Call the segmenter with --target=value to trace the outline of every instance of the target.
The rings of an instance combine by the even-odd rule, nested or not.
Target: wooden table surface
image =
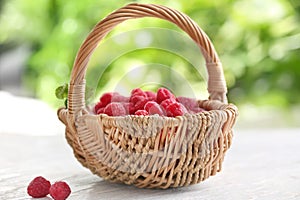
[[[199,184],[187,187],[166,190],[152,189],[139,189],[134,187],[121,184],[116,184],[107,182],[92,174],[78,163],[73,156],[71,148],[67,144],[63,135],[43,136],[28,136],[24,135],[0,133],[0,199],[31,199],[26,192],[26,188],[29,182],[35,177],[41,175],[53,181],[62,180],[68,182],[72,190],[71,196],[67,199],[79,200],[88,199],[92,200],[105,199],[180,199],[239,200],[249,199],[270,200],[300,200],[300,129],[284,129],[274,130],[236,130],[234,137],[232,148],[226,153],[223,169],[223,171]],[[51,199],[49,196],[43,199]]]

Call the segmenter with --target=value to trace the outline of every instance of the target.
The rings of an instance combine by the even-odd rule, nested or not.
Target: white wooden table
[[[0,199],[31,199],[26,192],[26,188],[29,182],[36,176],[41,175],[53,181],[59,180],[63,180],[68,182],[72,190],[71,196],[67,199],[74,200],[76,199],[81,200],[88,199],[92,200],[105,199],[180,199],[239,200],[249,199],[270,200],[300,200],[300,129],[282,129],[280,130],[236,130],[232,147],[227,153],[224,164],[223,171],[201,183],[197,185],[181,188],[164,190],[152,189],[140,189],[126,185],[109,183],[92,174],[78,163],[73,156],[71,148],[67,145],[62,132],[61,135],[45,136],[31,136],[0,133]],[[43,199],[50,199],[49,196]]]

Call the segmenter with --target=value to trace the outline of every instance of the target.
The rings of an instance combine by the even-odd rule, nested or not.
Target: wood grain
[[[197,185],[181,188],[164,190],[140,189],[126,185],[109,183],[96,176],[92,175],[88,170],[80,166],[72,155],[72,151],[66,143],[63,135],[57,136],[35,136],[13,135],[0,133],[0,199],[17,199],[31,199],[26,193],[27,184],[36,176],[41,175],[46,177],[52,181],[61,180],[67,181],[71,187],[72,193],[68,199],[73,200],[78,199],[88,199],[92,200],[105,199],[145,199],[149,200],[158,199],[204,199],[217,200],[228,199],[233,200],[238,199],[283,200],[300,200],[300,129],[281,129],[279,130],[237,130],[235,133],[233,144],[225,157],[224,167],[222,172]],[[48,197],[46,199],[52,199]]]

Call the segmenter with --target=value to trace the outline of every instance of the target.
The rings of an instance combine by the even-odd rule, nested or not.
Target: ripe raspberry
[[[130,102],[131,103],[122,103],[124,108],[125,108],[126,114],[134,114],[135,112],[134,104]]]
[[[146,96],[147,94],[147,99],[150,101],[156,101],[156,93],[155,93],[151,91],[145,91]]]
[[[131,96],[142,96],[147,97],[146,93],[139,88],[135,88],[137,89],[133,89],[131,92]]]
[[[115,102],[111,102],[113,103],[109,103],[104,109],[104,113],[110,116],[121,116],[126,115],[126,111],[123,105],[121,104],[123,103]]]
[[[145,104],[149,101],[147,99],[143,99],[139,101],[134,104],[134,107],[135,111],[144,109]]]
[[[145,116],[150,114],[145,110],[137,110],[135,113],[135,115],[142,115]]]
[[[166,99],[160,103],[160,106],[166,111],[168,106],[171,104],[176,102],[176,100],[172,98],[170,99]]]
[[[70,195],[71,191],[71,190],[67,183],[62,181],[57,181],[59,182],[56,182],[52,185],[51,186],[49,192],[51,196],[54,200],[63,200],[68,199],[66,198]]]
[[[114,93],[114,94],[111,99],[111,102],[129,102],[129,97],[127,97],[123,96],[118,93]]]
[[[49,193],[49,189],[51,185],[50,182],[41,176],[37,176],[39,177],[34,178],[29,184],[27,188],[27,192],[31,197],[35,198],[39,198],[46,197]]]
[[[114,92],[108,92],[110,93],[105,93],[101,96],[100,101],[101,102],[102,102],[103,107],[104,107],[113,101],[112,100],[112,99],[114,95],[118,95],[118,93]]]
[[[159,104],[166,99],[176,99],[174,95],[174,94],[171,93],[168,89],[164,88],[160,88],[159,90],[158,88],[156,100],[158,104]]]
[[[135,113],[135,111],[139,110],[143,110],[144,108],[144,106],[147,102],[148,101],[146,97],[141,95],[135,95],[130,97],[130,101],[133,105],[133,113]]]
[[[141,95],[135,95],[130,97],[130,102],[131,102],[135,104],[140,101],[145,100],[146,100],[146,97]]]
[[[185,114],[186,112],[187,114],[187,112],[186,108],[180,103],[176,102],[171,104],[167,107],[167,116],[172,117],[181,116]]]
[[[145,110],[151,115],[158,114],[162,116],[164,115],[164,113],[159,104],[153,101],[150,101],[146,103],[144,107]]]
[[[98,114],[98,110],[106,106],[103,106],[103,103],[102,102],[98,102],[95,106],[94,108],[94,112]]]
[[[99,108],[97,111],[98,116],[99,114],[103,114],[104,113],[104,109],[106,108]]]

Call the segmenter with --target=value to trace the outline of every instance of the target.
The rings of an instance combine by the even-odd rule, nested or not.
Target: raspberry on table
[[[70,195],[71,191],[71,190],[67,183],[63,181],[59,181],[57,182],[56,182],[52,185],[51,186],[49,192],[51,196],[54,200],[63,200],[68,199],[66,198]]]
[[[122,103],[116,102],[111,102],[113,103],[109,103],[104,109],[104,113],[110,116],[123,116],[127,114],[125,109]]]
[[[39,177],[34,178],[29,184],[27,188],[27,192],[31,197],[36,198],[40,198],[45,197],[49,194],[49,190],[51,185],[50,182],[43,177],[41,176],[37,176]]]
[[[176,98],[168,89],[164,88],[159,88],[157,92],[156,102],[159,104],[166,99],[176,99]]]

